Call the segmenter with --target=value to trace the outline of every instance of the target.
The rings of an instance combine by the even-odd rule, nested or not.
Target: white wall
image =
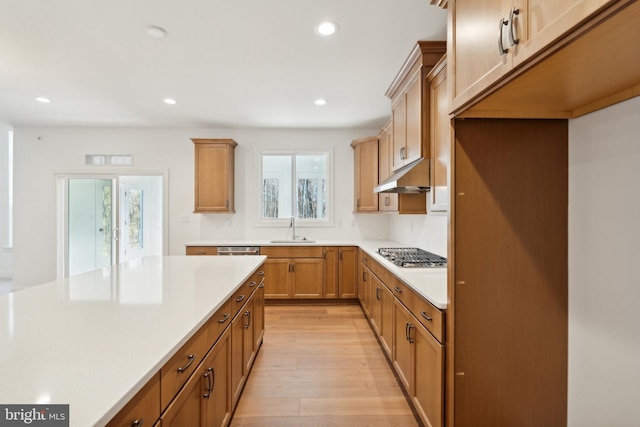
[[[56,210],[55,173],[89,173],[114,171],[108,167],[84,166],[84,154],[134,154],[133,168],[114,169],[116,173],[126,174],[132,171],[168,172],[168,226],[169,232],[167,254],[174,255],[184,254],[184,242],[197,240],[244,239],[273,239],[286,237],[287,228],[260,228],[255,225],[258,195],[257,159],[260,147],[275,150],[332,149],[335,174],[334,191],[333,226],[326,228],[300,228],[300,234],[311,239],[388,239],[388,215],[353,215],[353,151],[349,144],[353,139],[377,133],[377,130],[281,130],[259,129],[228,130],[178,129],[130,129],[75,128],[71,129],[16,129],[14,136],[15,173],[14,272],[14,283],[20,287],[53,280],[56,276]],[[190,138],[233,138],[238,144],[236,151],[236,214],[193,214],[194,196],[194,148]]]
[[[8,201],[9,193],[9,175],[8,152],[8,147],[9,137],[8,132],[12,129],[8,124],[0,123],[0,278],[12,278],[12,249],[8,246],[9,232],[9,205]]]
[[[426,215],[395,215],[390,217],[390,238],[395,241],[402,243],[409,246],[416,246],[447,258],[448,236],[448,225],[447,216],[440,213],[429,213]]]
[[[572,121],[569,127],[569,367],[568,425],[572,427],[640,427],[640,281],[637,270],[640,258],[640,173],[640,96],[626,102]]]

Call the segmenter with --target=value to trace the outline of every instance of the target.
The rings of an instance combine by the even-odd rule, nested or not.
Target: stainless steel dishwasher
[[[229,256],[246,255],[260,255],[260,248],[257,246],[221,246],[217,248],[217,254],[221,256],[225,255]]]

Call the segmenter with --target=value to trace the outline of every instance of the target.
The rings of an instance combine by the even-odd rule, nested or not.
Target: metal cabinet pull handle
[[[377,287],[376,290],[376,298],[377,300],[381,300],[380,295],[381,288]]]
[[[218,321],[220,325],[221,324],[224,323],[229,319],[230,315],[230,313],[225,313],[223,317]]]
[[[187,364],[183,367],[179,367],[178,370],[179,373],[182,373],[187,370],[194,360],[196,355],[195,353],[188,355],[189,360]]]
[[[401,293],[402,293],[402,289],[401,289],[397,286],[395,286],[394,289],[396,292]]]
[[[408,341],[411,345],[414,341],[411,336],[411,330],[413,327],[413,325],[409,323],[406,323],[406,327],[405,329],[407,342]]]
[[[199,255],[206,255],[206,251],[200,251],[195,254]]]
[[[210,398],[210,396],[213,390],[214,382],[214,375],[215,375],[214,371],[212,367],[209,367],[204,375],[204,377],[208,379],[207,380],[208,385],[206,391],[203,396],[205,398]]]
[[[262,276],[266,273],[263,271],[259,271],[258,274],[260,276]]]
[[[509,21],[510,23],[510,29],[509,33],[510,45],[513,46],[517,44],[519,44],[520,40],[517,36],[517,29],[515,25],[514,26],[515,17],[519,15],[519,11],[520,10],[515,7],[513,7],[510,13]]]
[[[503,27],[508,25],[509,23],[508,21],[503,18],[500,18],[499,25],[499,31],[498,46],[500,57],[509,52],[509,48],[504,48],[503,41]]]
[[[265,283],[265,279],[263,277],[258,286],[258,288],[263,288],[265,286],[264,281]]]
[[[144,419],[142,418],[133,421],[131,425],[133,427],[142,427],[143,423],[144,423]]]
[[[246,319],[246,323],[242,326],[244,326],[244,329],[249,329],[250,325],[251,316],[251,312],[250,311],[246,311],[244,314],[244,315]]]
[[[246,295],[242,294],[234,301],[239,302],[240,302],[244,300],[245,296]]]
[[[254,282],[253,280],[248,286],[251,288],[255,286],[256,284],[255,280]]]
[[[429,317],[426,313],[425,311],[421,311],[421,313],[422,317],[428,321],[432,321],[432,317]]]

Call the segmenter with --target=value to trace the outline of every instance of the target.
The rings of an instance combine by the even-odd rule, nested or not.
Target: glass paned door
[[[115,251],[114,244],[114,235],[115,213],[114,197],[115,179],[87,178],[69,178],[68,183],[68,258],[68,275],[70,276],[108,266],[113,263]]]

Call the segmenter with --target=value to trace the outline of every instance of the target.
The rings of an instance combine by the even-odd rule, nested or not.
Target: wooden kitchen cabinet
[[[185,254],[188,255],[217,255],[217,247],[215,246],[187,246],[185,249]]]
[[[382,182],[392,175],[393,143],[392,124],[390,120],[382,129],[378,136],[379,143],[378,158],[379,166],[378,171],[379,181]],[[393,212],[398,211],[398,193],[381,193],[377,195],[379,198],[378,207],[380,212]]]
[[[540,60],[540,56],[549,55],[562,44],[569,43],[563,37],[601,10],[609,6],[619,7],[632,2],[615,0],[561,0],[555,1],[535,0],[466,0],[449,2],[449,19],[451,34],[449,49],[452,59],[448,77],[452,80],[452,111],[461,111],[478,97],[491,90],[513,70],[533,59]],[[528,111],[519,111],[520,117],[529,117],[543,113],[530,104]],[[548,96],[546,110],[553,111],[556,107]],[[504,115],[510,105],[504,104],[500,113]],[[499,40],[502,40],[503,50],[498,49]],[[593,62],[593,51],[589,51],[590,58]],[[513,117],[516,112],[511,112],[507,117]],[[517,98],[519,93],[513,92],[513,96]],[[526,97],[521,105],[526,106]],[[500,39],[500,27],[503,31]]]
[[[427,76],[429,88],[430,112],[429,118],[430,124],[431,156],[430,178],[431,188],[429,195],[431,202],[429,209],[432,212],[447,212],[449,208],[449,170],[451,147],[453,136],[451,121],[449,114],[449,93],[447,89],[447,58],[446,53]]]
[[[451,244],[447,294],[450,301],[446,331],[447,351],[447,424],[463,427],[477,425],[478,418],[490,426],[567,426],[568,322],[568,122],[562,120],[466,119],[455,121],[454,169],[452,184]],[[537,165],[544,165],[543,174]]]
[[[160,375],[158,372],[127,404],[107,425],[107,427],[129,427],[133,425],[140,424],[146,420],[150,420],[147,422],[152,422],[158,419],[160,415]]]
[[[380,341],[382,348],[386,352],[388,357],[392,358],[392,347],[394,304],[393,296],[386,286],[373,274],[372,282],[371,309],[371,323]]]
[[[418,41],[386,93],[391,100],[392,106],[392,142],[393,146],[392,161],[392,169],[395,170],[418,159],[429,155],[429,129],[428,112],[429,108],[428,93],[425,77],[446,51],[445,42]]]
[[[324,290],[324,298],[349,299],[353,299],[357,298],[357,267],[358,247],[339,247],[323,247],[324,270],[323,274]]]
[[[195,213],[235,213],[234,202],[234,151],[237,143],[231,139],[191,139],[195,145]]]
[[[323,297],[323,248],[318,246],[284,247],[269,246],[261,248],[260,253],[267,256],[267,260],[264,265],[264,269],[266,278],[264,290],[266,299],[314,299]]]
[[[255,301],[253,295],[240,310],[232,322],[231,327],[231,353],[232,357],[231,374],[231,400],[234,408],[237,403],[245,383],[256,353],[254,338],[254,323]]]
[[[231,414],[231,406],[228,377],[230,365],[230,331],[227,329],[209,352],[203,362],[198,368],[195,374],[191,376],[187,382],[163,414],[161,420],[163,427],[206,426],[224,427],[229,421]]]
[[[444,417],[444,377],[443,373],[444,359],[443,345],[437,341],[403,304],[396,299],[394,304],[395,330],[393,341],[393,365],[400,379],[423,422],[427,425],[434,427],[442,427]]]
[[[354,212],[378,212],[379,200],[378,194],[373,192],[374,187],[378,185],[379,181],[378,171],[379,163],[378,137],[368,137],[352,141],[351,145],[354,150]]]

